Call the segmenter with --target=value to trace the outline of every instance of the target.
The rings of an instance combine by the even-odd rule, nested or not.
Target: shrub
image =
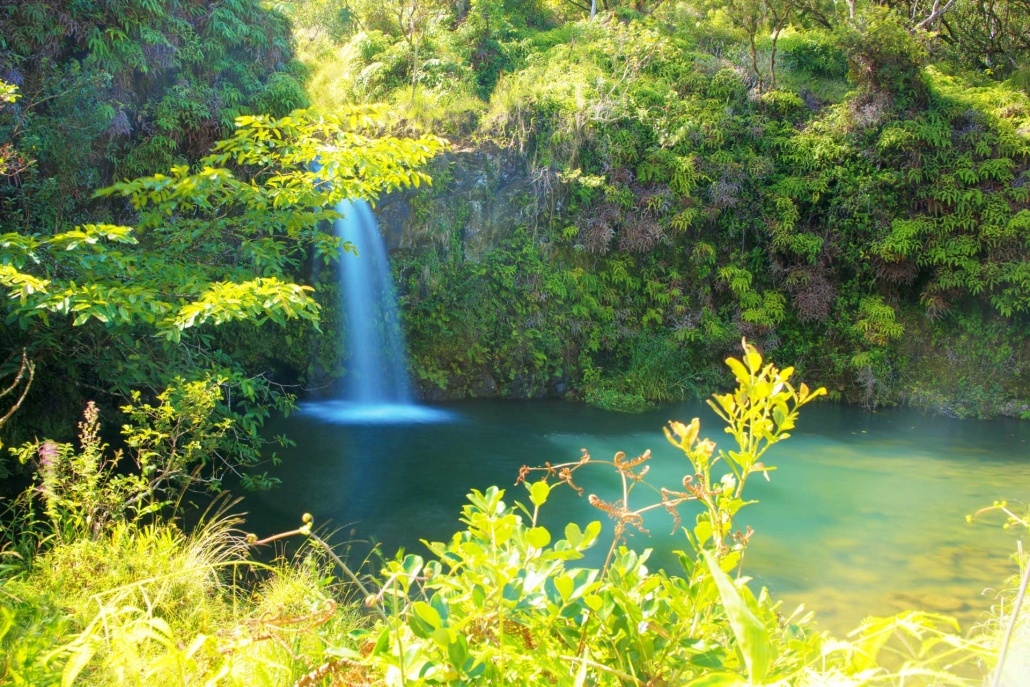
[[[832,79],[845,78],[847,71],[847,57],[831,33],[819,31],[798,32],[790,30],[785,32],[778,42],[784,66],[797,71],[802,71],[817,77]]]
[[[886,8],[872,7],[853,26],[841,30],[841,43],[848,55],[849,76],[860,87],[881,95],[897,98],[906,102],[922,102],[926,94],[926,87],[919,67],[926,55],[925,49],[894,14]]]
[[[218,516],[189,536],[170,525],[143,527],[121,524],[99,538],[59,544],[0,587],[0,675],[6,684],[36,687],[54,685],[145,685],[149,687],[207,685],[250,687],[269,685],[320,685],[343,674],[347,667],[324,653],[362,622],[355,606],[346,604],[319,554],[308,549],[296,560],[267,566],[246,557],[247,546],[235,518]]]
[[[744,504],[742,493],[748,477],[771,470],[760,461],[767,448],[790,435],[798,408],[824,392],[790,384],[792,369],[778,370],[745,343],[744,361],[727,360],[740,385],[735,393],[715,396],[712,407],[726,421],[737,448],[717,451],[714,442],[699,439],[699,422],[671,423],[665,434],[687,456],[690,474],[679,487],[655,489],[661,501],[638,506],[630,498],[647,473],[650,451],[632,460],[619,452],[612,461],[593,460],[585,451],[579,462],[543,467],[540,481],[529,481],[536,470],[524,467],[519,479],[528,489],[529,504],[506,505],[502,489],[473,490],[461,518],[467,528],[448,541],[427,544],[435,557],[428,562],[413,554],[400,556],[385,566],[381,590],[366,602],[380,609],[384,619],[367,636],[374,647],[368,657],[341,652],[354,660],[362,660],[389,684],[587,684],[682,684],[706,676],[723,675],[724,684],[757,684],[799,677],[820,659],[821,638],[795,616],[781,622],[768,594],[752,595],[742,578],[735,582],[726,574],[737,566],[751,532],[735,530],[733,517]],[[604,565],[599,569],[572,566],[600,538],[601,522],[567,525],[561,539],[539,524],[540,511],[554,489],[563,484],[582,492],[574,482],[577,470],[601,464],[616,470],[624,486],[621,498],[612,502],[590,494],[590,503],[614,520],[614,532]],[[690,502],[703,506],[687,538],[694,554],[682,554],[683,576],[647,570],[648,550],[638,554],[621,545],[629,529],[644,530],[644,514],[655,509],[668,510],[679,520],[679,508]]]
[[[925,675],[931,684],[962,684],[950,670],[983,659],[984,645],[955,637],[950,619],[915,612],[867,621],[850,642],[838,642],[815,630],[800,609],[785,618],[765,590],[754,595],[738,568],[752,531],[737,528],[734,517],[747,502],[743,493],[748,477],[773,470],[761,460],[770,446],[789,437],[800,407],[825,392],[791,384],[792,368],[779,370],[745,342],[743,360],[726,360],[739,385],[734,392],[715,396],[708,404],[726,423],[734,448],[717,450],[715,442],[699,438],[700,422],[669,423],[667,439],[682,450],[689,463],[681,486],[656,488],[645,481],[650,451],[632,459],[620,452],[611,460],[595,460],[585,451],[577,462],[521,470],[518,481],[528,490],[528,503],[506,504],[502,489],[473,490],[461,515],[465,528],[446,542],[427,543],[433,558],[401,553],[384,567],[378,592],[367,597],[366,604],[381,615],[375,627],[357,633],[366,649],[336,649],[333,653],[363,668],[365,681],[395,685],[545,684],[738,686],[751,685],[874,685]],[[612,519],[615,528],[601,568],[574,565],[600,539],[602,523],[568,524],[560,535],[541,525],[540,513],[556,488],[564,485],[583,494],[576,481],[578,471],[598,465],[617,471],[623,491],[616,501],[590,494],[589,503]],[[621,545],[628,530],[646,531],[644,517],[655,509],[667,510],[680,523],[680,509],[700,506],[692,527],[685,530],[689,553],[680,553],[681,574],[647,569],[649,551],[635,552]],[[658,502],[639,504],[635,494],[641,488],[659,497]]]

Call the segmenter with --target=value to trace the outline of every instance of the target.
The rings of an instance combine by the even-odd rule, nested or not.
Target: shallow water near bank
[[[823,627],[841,634],[857,626],[864,617],[917,608],[955,614],[967,628],[991,606],[995,590],[1018,570],[1011,558],[1020,532],[1002,530],[997,515],[969,526],[964,517],[998,499],[1030,502],[1030,425],[1013,421],[958,421],[900,409],[874,413],[827,403],[804,407],[794,437],[770,449],[765,463],[777,466],[768,483],[753,475],[744,494],[760,502],[742,510],[739,524],[755,528],[744,562],[745,572],[783,601],[786,614],[802,601]],[[584,447],[596,459],[609,459],[619,450],[633,456],[652,449],[650,483],[677,487],[690,464],[661,435],[666,420],[702,418],[702,434],[724,444],[729,440],[715,416],[701,403],[670,405],[638,415],[618,414],[567,402],[471,401],[424,408],[425,419],[383,423],[381,417],[340,419],[325,406],[272,422],[268,432],[290,436],[298,445],[280,452],[284,463],[271,473],[283,481],[279,488],[246,497],[247,528],[263,536],[299,526],[302,512],[312,512],[317,524],[339,530],[333,541],[375,540],[390,554],[400,547],[425,555],[421,540],[444,540],[460,528],[459,512],[469,490],[495,484],[508,490],[508,497],[528,501],[523,487],[513,487],[520,466],[577,461]],[[672,518],[659,511],[646,521],[650,535],[636,534],[629,542],[634,548],[653,548],[652,565],[678,572],[675,550],[688,548],[682,532],[672,533]],[[561,489],[547,502],[545,524],[559,529],[567,522],[607,521],[606,516],[570,490]],[[577,484],[611,501],[621,496],[618,476],[598,465],[577,473]],[[359,542],[352,547],[352,557],[362,557],[369,547]],[[684,522],[692,522],[694,511],[684,510]]]

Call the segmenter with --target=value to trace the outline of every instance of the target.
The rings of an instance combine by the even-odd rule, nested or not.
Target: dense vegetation
[[[27,254],[40,266],[32,273],[40,279],[56,279],[55,300],[64,286],[119,280],[118,268],[86,256],[67,257],[58,252],[68,246],[46,242],[84,225],[131,224],[136,220],[127,202],[94,197],[95,191],[116,181],[170,171],[171,166],[193,163],[210,152],[213,144],[230,133],[235,116],[246,113],[281,116],[307,103],[299,78],[304,70],[294,58],[287,20],[252,3],[122,2],[46,2],[8,3],[0,18],[0,76],[17,91],[0,112],[5,164],[0,186],[0,215],[5,233],[2,262],[19,270]],[[112,326],[111,318],[125,320],[106,292],[82,290],[63,312],[98,306],[91,317],[25,317],[32,309],[5,306],[4,351],[17,360],[24,349],[37,366],[35,388],[11,423],[26,425],[23,433],[60,431],[65,436],[89,395],[114,392],[126,396],[131,389],[162,390],[176,373],[194,375],[203,367],[229,372],[228,361],[213,359],[203,346],[168,347],[150,338],[147,327]],[[185,245],[181,256],[169,256],[167,277],[184,281],[191,278],[174,259],[187,260]],[[96,316],[107,304],[113,307],[104,321]],[[5,276],[4,286],[15,290],[21,285]],[[151,273],[164,272],[162,265],[144,266]],[[155,256],[152,243],[146,256]]]
[[[180,330],[181,342],[152,335],[155,322],[214,282],[274,278],[314,286],[326,322],[339,322],[331,272],[314,259],[316,232],[269,225],[248,236],[238,223],[200,237],[180,233],[181,258],[155,253],[160,229],[135,250],[162,303],[145,323],[108,291],[129,272],[103,258],[63,255],[72,232],[87,226],[88,241],[122,241],[108,227],[146,224],[127,189],[95,195],[115,182],[198,164],[241,114],[281,115],[312,103],[325,112],[385,101],[394,133],[446,135],[455,151],[430,170],[438,183],[407,196],[411,211],[402,250],[394,255],[416,375],[427,397],[568,395],[613,409],[700,395],[725,382],[720,363],[744,334],[847,401],[871,405],[906,402],[965,417],[1028,412],[1028,101],[1027,10],[1023,3],[905,5],[780,0],[755,3],[600,3],[592,20],[587,2],[301,1],[270,8],[248,1],[224,2],[21,3],[3,15],[0,208],[4,224],[3,263],[19,270],[36,260],[35,278],[54,281],[50,303],[72,318],[19,301],[26,284],[10,275],[3,374],[15,375],[25,354],[37,367],[33,389],[5,428],[12,437],[72,435],[72,419],[98,391],[113,409],[137,389],[153,399],[177,378],[217,377],[251,405],[226,408],[253,438],[267,404],[289,405],[279,383],[310,382],[341,373],[337,347],[316,344],[317,326],[264,327],[258,335],[244,323]],[[472,251],[469,222],[478,215],[461,191],[459,157],[470,148],[521,166],[529,190],[500,210],[517,218]],[[193,294],[177,304],[176,282]],[[288,236],[289,252],[267,243]]]
[[[956,4],[940,15],[938,4],[877,5],[806,2],[705,3],[615,3],[587,22],[576,3],[432,2],[351,3],[334,15],[335,4],[311,0],[297,5],[304,55],[314,66],[311,96],[324,107],[368,100],[388,100],[401,130],[443,132],[466,149],[512,151],[523,159],[533,189],[504,210],[523,217],[522,204],[537,207],[522,232],[511,226],[486,253],[468,248],[477,208],[442,164],[435,187],[415,197],[405,252],[397,259],[417,372],[430,395],[572,393],[601,405],[629,407],[703,393],[719,379],[719,361],[743,334],[792,362],[843,400],[871,405],[907,402],[962,416],[1027,412],[1028,138],[1030,119],[1025,31],[1030,13],[1022,2]]]
[[[733,524],[748,476],[771,470],[760,461],[766,447],[788,437],[800,406],[820,394],[790,380],[802,375],[841,399],[869,404],[908,402],[959,415],[1027,414],[1030,395],[1030,7],[1022,0],[985,2],[496,0],[304,0],[273,7],[255,0],[66,0],[0,5],[0,282],[4,298],[0,477],[6,477],[0,564],[0,684],[571,684],[844,684],[965,684],[1000,668],[999,645],[1030,630],[1006,604],[978,635],[960,636],[947,618],[917,613],[868,622],[848,643],[831,639],[748,587],[738,565],[749,535]],[[228,476],[248,487],[269,487],[262,421],[294,400],[287,384],[341,371],[333,347],[314,344],[339,319],[330,282],[354,248],[322,231],[341,198],[380,198],[404,196],[412,217],[395,262],[415,371],[427,395],[567,395],[618,410],[705,393],[729,380],[721,362],[743,337],[798,367],[778,370],[749,345],[728,365],[737,391],[714,398],[735,447],[720,451],[691,424],[672,423],[666,434],[690,462],[682,485],[655,486],[658,502],[629,505],[650,456],[581,461],[522,474],[530,503],[505,502],[499,489],[472,491],[459,534],[430,546],[431,559],[402,554],[371,573],[351,570],[305,518],[299,529],[262,540],[241,536],[224,500],[202,516],[187,506],[192,490],[221,491]],[[498,166],[514,159],[530,180],[520,221],[473,251],[457,161],[472,150]],[[615,524],[601,568],[574,567],[583,551],[601,539],[601,523],[567,525],[562,538],[537,524],[552,490],[595,466],[616,471],[624,493],[589,497]],[[689,504],[701,509],[687,531],[681,572],[647,570],[647,553],[623,548],[626,528],[643,528],[647,511]],[[263,563],[252,550],[292,536],[307,543],[293,562]],[[1000,503],[1012,526],[1027,520]]]
[[[646,481],[650,451],[632,459],[620,452],[609,460],[584,455],[575,462],[521,470],[528,503],[505,504],[503,489],[473,490],[462,513],[463,529],[446,542],[428,543],[432,558],[401,552],[374,575],[356,574],[331,551],[305,514],[300,528],[264,539],[236,534],[236,522],[218,510],[188,537],[170,524],[147,525],[145,504],[162,499],[161,483],[144,484],[106,472],[107,448],[97,438],[97,412],[91,407],[81,425],[81,449],[51,443],[24,449],[39,456],[39,492],[45,508],[40,521],[23,532],[50,535],[46,549],[0,587],[0,644],[5,650],[3,680],[13,685],[445,685],[498,684],[623,685],[688,684],[696,687],[770,685],[977,684],[981,670],[1002,672],[1004,631],[990,629],[964,639],[946,617],[916,612],[866,621],[846,642],[817,631],[801,608],[786,617],[765,591],[756,596],[738,572],[752,531],[735,525],[748,479],[775,469],[761,460],[769,447],[790,437],[800,407],[825,392],[790,382],[794,371],[769,364],[747,343],[742,358],[727,360],[739,386],[710,402],[731,437],[729,450],[701,437],[699,422],[671,422],[665,436],[685,454],[687,475],[681,484],[653,489]],[[579,491],[578,471],[613,469],[623,485],[620,499],[589,495],[590,503],[614,522],[614,533],[602,537],[602,522],[566,525],[561,538],[539,523],[540,512],[557,488]],[[700,506],[680,557],[682,572],[648,570],[648,551],[635,552],[623,545],[628,530],[645,532],[647,513],[661,508],[679,517],[692,505]],[[304,537],[308,544],[292,565],[267,566],[254,561],[247,549],[291,537]],[[577,567],[575,562],[603,538],[609,550],[601,568]],[[998,503],[1017,526],[1028,522]],[[135,487],[143,499],[129,499]]]

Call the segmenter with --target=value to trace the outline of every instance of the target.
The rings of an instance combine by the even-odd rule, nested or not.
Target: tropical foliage
[[[416,369],[428,393],[458,397],[492,389],[515,396],[571,393],[606,406],[629,406],[704,393],[718,378],[718,358],[743,334],[792,360],[842,399],[869,404],[914,402],[962,416],[1026,410],[1027,391],[1026,179],[1030,147],[1030,104],[1023,78],[1028,52],[1019,43],[1027,9],[1017,2],[993,5],[788,2],[597,3],[597,16],[589,21],[590,3],[349,3],[328,31],[307,18],[333,4],[310,0],[296,9],[307,41],[303,54],[314,66],[311,96],[323,104],[389,100],[398,129],[440,131],[490,151],[503,166],[509,151],[520,157],[532,189],[525,198],[506,201],[521,218],[525,203],[538,209],[523,236],[515,225],[483,256],[468,243],[479,239],[469,217],[480,217],[457,177],[415,197],[411,249],[398,255]],[[948,357],[951,371],[932,392],[915,372],[933,365],[942,346],[955,350],[990,322],[1006,332],[1006,379],[980,384],[978,360],[995,346]],[[1007,47],[1004,68],[981,40],[988,24]],[[391,20],[417,8],[419,22]],[[675,370],[664,384],[655,380],[658,369]]]
[[[597,460],[585,451],[579,460],[520,471],[526,501],[507,505],[502,489],[472,490],[462,514],[463,529],[446,542],[426,543],[431,557],[401,553],[383,564],[380,574],[356,575],[328,546],[306,515],[300,528],[261,540],[233,535],[234,520],[218,514],[188,537],[171,526],[144,526],[140,513],[124,509],[123,479],[109,474],[97,481],[96,411],[87,411],[80,450],[51,446],[39,479],[46,506],[43,521],[60,537],[0,588],[0,646],[5,647],[4,675],[12,684],[407,685],[531,684],[541,682],[564,685],[793,685],[978,684],[981,664],[993,671],[998,654],[994,633],[961,638],[948,618],[918,612],[868,621],[844,642],[817,631],[801,608],[788,616],[764,589],[756,596],[739,570],[752,531],[736,526],[748,479],[776,469],[762,460],[769,447],[790,437],[801,407],[825,392],[792,383],[793,369],[778,369],[745,343],[743,358],[727,360],[738,387],[709,401],[731,437],[727,449],[700,436],[700,423],[670,422],[665,437],[683,452],[685,480],[674,487],[647,484],[650,453]],[[541,513],[550,499],[575,496],[580,470],[614,470],[621,483],[621,495],[588,495],[589,502],[612,523],[610,535],[600,521],[566,524],[561,534],[541,524]],[[624,545],[629,531],[646,531],[648,513],[658,510],[688,517],[680,572],[648,570],[648,551],[635,552]],[[294,564],[269,567],[256,563],[246,550],[289,537],[303,537],[310,545]],[[585,552],[603,541],[607,549],[602,567],[580,567]],[[55,483],[53,473],[71,469],[80,480]],[[1002,504],[995,505],[1023,525],[1026,521]],[[362,619],[354,612],[358,600],[369,614]],[[244,595],[240,582],[247,581],[255,591]]]
[[[793,382],[799,375],[830,388],[826,396],[873,405],[908,401],[960,416],[1030,413],[1030,9],[1025,2],[754,0],[304,0],[274,5],[256,0],[27,0],[0,10],[0,286],[4,291],[0,407],[4,504],[0,567],[0,683],[19,685],[339,685],[346,684],[791,685],[978,684],[985,675],[1004,676],[1009,642],[1028,633],[1019,613],[1029,575],[1023,565],[1018,596],[973,634],[961,635],[951,618],[918,612],[868,621],[845,641],[818,631],[804,612],[788,614],[764,591],[754,592],[740,565],[752,532],[736,525],[749,479],[770,476],[764,452],[793,431],[799,408],[824,393]],[[323,230],[343,198],[403,200],[410,216],[395,261],[416,375],[426,395],[568,396],[622,411],[709,392],[731,377],[736,388],[709,401],[726,426],[729,448],[701,437],[699,422],[669,424],[665,436],[684,453],[684,479],[674,486],[647,483],[649,452],[522,469],[520,501],[495,487],[472,491],[454,537],[364,568],[343,560],[308,516],[291,532],[244,537],[226,499],[199,513],[186,495],[194,488],[269,487],[262,422],[274,410],[291,410],[291,385],[317,376],[311,353],[331,375],[343,372],[321,332],[339,320],[330,282],[354,248]],[[484,184],[458,176],[455,160],[472,149],[496,169],[516,162],[525,181],[516,224],[485,239],[467,225],[483,211],[461,193]],[[680,570],[652,570],[625,539],[659,509],[686,523]],[[613,470],[622,493],[586,497],[610,521],[544,526],[548,502],[578,488],[579,470]],[[304,544],[290,561],[254,552],[288,538]],[[1026,526],[1027,517],[999,502],[1011,525]],[[755,345],[798,366],[779,370]],[[746,336],[743,357],[719,363]],[[584,562],[599,545],[603,565]]]

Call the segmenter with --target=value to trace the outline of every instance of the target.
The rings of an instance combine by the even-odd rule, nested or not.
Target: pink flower
[[[40,445],[39,450],[38,448],[40,466],[44,468],[50,468],[58,457],[58,447],[54,442],[48,441]]]

